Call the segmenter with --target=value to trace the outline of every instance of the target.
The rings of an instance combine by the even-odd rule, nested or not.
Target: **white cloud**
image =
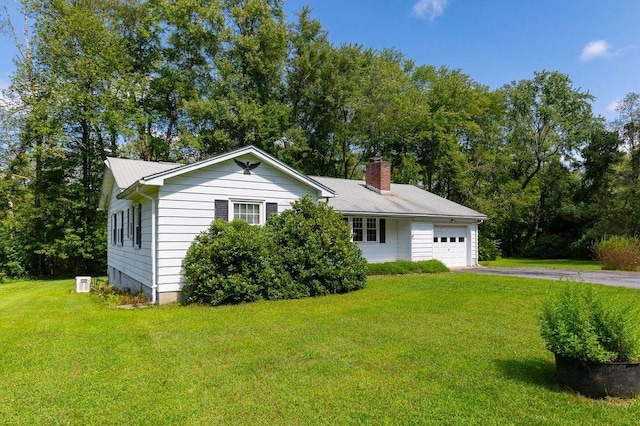
[[[580,60],[587,61],[598,58],[615,56],[615,54],[612,50],[612,46],[608,42],[604,40],[598,40],[590,42],[584,47],[580,56]]]
[[[422,19],[427,18],[433,21],[438,17],[442,15],[447,4],[449,0],[418,0],[414,5],[412,11],[412,15],[418,18]]]
[[[622,99],[618,98],[609,103],[606,107],[607,114],[608,113],[612,113],[610,114],[616,113]]]

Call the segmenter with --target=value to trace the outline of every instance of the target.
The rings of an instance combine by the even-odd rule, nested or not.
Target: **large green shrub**
[[[267,243],[262,228],[250,225],[240,219],[229,222],[215,220],[206,232],[199,235],[189,249],[183,261],[183,266],[186,284],[182,288],[186,303],[198,303],[216,305],[237,303],[254,301],[265,297],[266,289],[269,285],[273,285],[276,279],[272,266]]]
[[[352,291],[365,287],[366,262],[356,244],[351,241],[350,230],[340,214],[335,212],[324,203],[315,203],[307,196],[293,203],[291,209],[271,218],[265,227],[254,226],[238,220],[229,223],[221,220],[214,221],[208,230],[197,237],[189,249],[183,263],[186,284],[183,288],[184,302],[216,305],[248,302],[260,299],[288,299]]]
[[[265,227],[270,242],[273,261],[282,280],[282,284],[276,297],[290,297],[312,296],[352,291],[364,287],[366,282],[366,261],[356,243],[351,241],[351,231],[342,216],[325,203],[314,203],[308,195],[292,203],[291,208],[272,218]]]
[[[637,324],[637,315],[632,305],[619,304],[606,298],[592,284],[574,283],[567,283],[558,295],[547,300],[543,307],[541,318],[541,334],[546,343],[546,348],[555,354],[584,361],[603,362],[615,361],[634,362],[640,358],[640,335]]]
[[[613,236],[605,239],[596,244],[595,249],[596,260],[600,262],[603,268],[607,270],[619,270],[634,271],[640,269],[640,239],[621,236]]]

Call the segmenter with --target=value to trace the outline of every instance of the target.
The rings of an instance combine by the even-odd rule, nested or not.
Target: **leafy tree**
[[[549,199],[562,200],[559,196],[550,197],[550,192],[558,191],[563,187],[549,181],[545,182],[543,177],[553,175],[572,161],[574,156],[587,142],[597,121],[592,113],[590,102],[594,97],[573,87],[569,77],[558,72],[543,71],[534,73],[534,78],[505,85],[502,90],[506,110],[504,130],[508,155],[512,158],[510,173],[511,184],[506,198],[522,207],[518,210],[512,210],[503,223],[512,226],[503,226],[498,237],[504,243],[505,254],[512,256],[522,254],[525,246],[534,244],[538,236],[543,232],[542,221],[547,219],[559,206],[550,207]]]
[[[281,138],[286,123],[287,109],[281,102],[282,83],[286,53],[286,28],[281,0],[227,0],[222,3],[224,23],[217,21],[217,25],[221,28],[219,40],[214,40],[215,49],[206,50],[206,61],[211,63],[212,83],[200,87],[199,97],[185,104],[186,113],[192,117],[195,133],[199,135],[199,147],[205,155],[215,154],[235,147],[252,144],[272,153],[275,141]]]
[[[353,148],[358,147],[361,139],[354,123],[362,108],[362,89],[365,84],[374,57],[374,53],[357,45],[344,45],[338,48],[331,46],[319,22],[309,18],[309,9],[303,9],[298,18],[298,22],[290,29],[289,62],[287,69],[287,96],[290,103],[290,116],[291,130],[288,136],[286,150],[294,150],[293,160],[305,173],[346,177],[352,175],[359,162],[358,156],[353,154]]]
[[[521,190],[525,189],[548,162],[558,158],[571,158],[575,151],[581,148],[590,133],[594,120],[590,103],[594,98],[588,93],[572,87],[572,83],[567,75],[554,71],[535,72],[533,79],[510,83],[503,88],[506,109],[505,130],[511,152],[515,160],[513,177],[521,181]]]

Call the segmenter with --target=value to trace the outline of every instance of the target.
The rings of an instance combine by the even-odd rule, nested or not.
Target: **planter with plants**
[[[595,285],[580,283],[566,283],[558,295],[549,299],[544,305],[541,317],[541,333],[547,347],[555,356],[558,382],[586,396],[597,398],[611,397],[630,398],[640,395],[640,333],[638,328],[637,313],[631,304],[623,304],[606,298]]]

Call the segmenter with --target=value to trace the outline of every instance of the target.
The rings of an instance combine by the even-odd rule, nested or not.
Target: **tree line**
[[[364,165],[373,155],[381,155],[392,163],[392,181],[413,184],[489,215],[481,230],[482,255],[557,257],[589,257],[592,243],[607,234],[640,235],[640,203],[637,196],[640,167],[640,94],[631,93],[620,103],[616,120],[609,124],[592,112],[593,95],[574,86],[568,75],[543,69],[527,79],[511,82],[494,91],[458,69],[415,63],[394,49],[377,51],[358,44],[333,45],[322,26],[305,7],[291,23],[287,23],[282,0],[79,0],[21,1],[30,24],[25,37],[16,37],[16,70],[0,104],[0,272],[10,276],[104,273],[106,258],[106,217],[97,210],[105,156],[184,162],[192,162],[251,143],[307,174],[361,179]],[[3,30],[18,35],[22,30],[5,13]]]

